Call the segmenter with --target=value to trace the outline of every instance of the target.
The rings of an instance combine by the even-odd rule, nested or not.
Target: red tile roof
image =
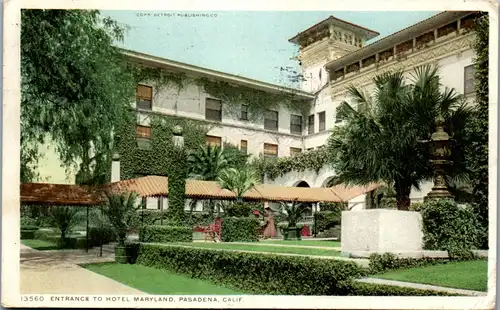
[[[98,188],[91,188],[87,186],[54,184],[32,183],[21,185],[21,202],[26,203],[38,203],[66,205],[89,205],[102,203],[104,199],[103,191],[120,192],[134,192],[143,197],[168,197],[168,178],[160,176],[147,176],[134,179],[124,180],[108,184]],[[246,193],[243,198],[247,200],[260,201],[288,201],[311,202],[343,202],[370,191],[380,186],[376,184],[364,187],[351,187],[337,186],[330,188],[313,188],[287,187],[269,184],[263,184],[257,186]],[[229,190],[221,189],[216,181],[186,180],[186,194],[188,198],[197,199],[210,199],[231,200],[235,199],[235,194]]]

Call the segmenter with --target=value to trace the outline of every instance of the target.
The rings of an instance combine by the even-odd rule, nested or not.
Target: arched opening
[[[302,180],[297,182],[294,187],[298,187],[309,188],[311,187],[307,182]],[[312,215],[312,204],[308,203],[306,204],[309,208],[309,210],[304,213],[305,217],[311,217]]]
[[[310,188],[309,184],[308,183],[304,181],[301,181],[294,186],[296,187],[303,187]]]

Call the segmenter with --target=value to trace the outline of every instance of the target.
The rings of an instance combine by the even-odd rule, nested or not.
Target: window
[[[290,147],[290,156],[294,156],[302,152],[302,149],[300,148]]]
[[[314,114],[308,117],[308,134],[313,134],[314,132],[314,125],[315,127],[314,120],[315,122]]]
[[[136,125],[136,131],[137,145],[139,149],[150,149],[151,143],[151,127],[139,125]]]
[[[221,137],[213,136],[206,135],[206,141],[207,145],[215,147],[221,147]]]
[[[325,112],[320,112],[319,114],[318,112],[319,124],[319,132],[324,131],[326,127],[325,123],[326,121],[326,116]]]
[[[290,126],[290,132],[293,134],[302,134],[302,116],[298,115],[291,115]]]
[[[213,99],[209,98],[206,98],[205,116],[207,120],[220,121],[222,120],[222,105],[220,100]]]
[[[276,111],[268,110],[265,116],[264,125],[264,129],[276,131],[278,130],[278,112]]]
[[[336,108],[335,123],[341,123],[343,120],[341,108],[341,106],[339,106]]]
[[[240,120],[248,120],[248,106],[246,105],[242,105],[241,107],[241,111]]]
[[[475,70],[474,65],[471,65],[464,68],[464,94],[467,95],[475,92]]]
[[[150,139],[151,133],[151,128],[147,126],[137,125],[136,128],[136,137],[139,138]]]
[[[274,144],[272,144],[264,143],[264,156],[267,157],[277,157],[278,155],[278,145]]]
[[[246,154],[247,152],[248,143],[247,140],[241,140],[240,143],[240,150]]]
[[[136,108],[139,109],[148,110],[152,110],[152,87],[143,85],[137,85],[136,88]]]

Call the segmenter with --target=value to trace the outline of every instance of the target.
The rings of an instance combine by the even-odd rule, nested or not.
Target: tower
[[[365,46],[365,42],[379,35],[378,32],[359,26],[331,16],[326,19],[299,33],[288,41],[290,42],[299,45],[299,54],[298,59],[300,63],[304,80],[302,87],[303,91],[315,92],[326,84],[328,80],[327,72],[323,67],[326,63],[339,58]]]

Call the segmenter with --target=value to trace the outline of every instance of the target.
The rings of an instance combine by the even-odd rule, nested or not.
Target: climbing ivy
[[[135,84],[143,82],[149,82],[154,84],[152,85],[156,91],[169,87],[175,86],[179,92],[185,87],[189,79],[184,73],[180,72],[176,72],[165,70],[161,68],[154,68],[135,64],[129,63],[128,67],[134,79]]]
[[[176,160],[172,139],[174,126],[179,125],[183,128],[184,146],[186,151],[194,150],[199,145],[205,143],[205,135],[211,127],[203,122],[187,120],[176,116],[154,115],[150,115],[151,125],[150,149],[145,149],[139,148],[137,144],[136,131],[136,117],[135,113],[130,113],[122,124],[117,129],[115,151],[120,155],[121,167],[121,179],[129,179],[146,175],[160,175],[167,176],[171,171],[172,163]]]
[[[292,157],[271,158],[267,157],[262,157],[254,159],[252,165],[262,178],[266,177],[270,180],[273,180],[286,174],[293,171],[300,172],[307,170],[312,170],[318,173],[328,162],[328,151],[324,148],[320,148],[314,150],[306,151]]]
[[[245,87],[241,86],[232,85],[226,82],[218,81],[214,81],[204,78],[196,79],[198,85],[202,86],[207,93],[216,98],[222,101],[223,110],[229,115],[239,117],[240,110],[242,104],[248,106],[248,114],[249,120],[254,121],[261,120],[265,114],[267,110],[278,110],[282,107],[303,115],[307,115],[311,108],[312,100],[299,99],[293,94],[283,92],[277,93],[271,93]]]

